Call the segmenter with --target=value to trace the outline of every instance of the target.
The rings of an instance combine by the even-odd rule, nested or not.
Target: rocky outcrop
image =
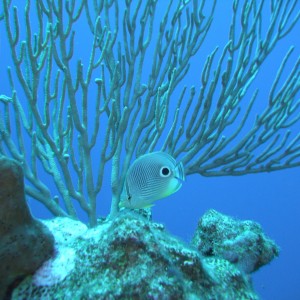
[[[45,223],[55,236],[55,256],[49,260],[32,276],[27,277],[15,290],[12,299],[177,299],[258,299],[252,288],[249,275],[244,272],[236,263],[218,255],[213,255],[213,252],[205,253],[182,242],[166,232],[161,224],[154,223],[145,218],[133,212],[121,212],[114,220],[107,221],[102,220],[97,227],[88,230],[83,223],[65,218],[56,218]],[[245,246],[250,246],[247,242]]]
[[[21,167],[16,161],[2,157],[0,160],[0,299],[8,298],[11,291],[16,283],[26,276],[34,273],[42,264],[46,260],[50,258],[53,253],[53,247],[54,239],[48,228],[39,221],[32,217],[26,202],[24,193],[23,172]]]
[[[2,158],[0,162],[0,299],[10,298],[15,299],[176,299],[258,299],[252,288],[250,274],[269,262],[278,255],[278,248],[275,243],[265,236],[260,226],[252,221],[239,221],[212,210],[208,211],[200,220],[191,245],[186,244],[166,232],[163,225],[152,222],[149,217],[133,211],[124,210],[113,219],[108,220],[102,219],[95,228],[89,229],[81,222],[62,217],[42,222],[35,220],[31,215],[25,200],[22,168],[15,161]]]
[[[199,220],[198,227],[192,241],[192,245],[197,248],[202,255],[208,257],[221,257],[233,264],[242,271],[247,274],[257,271],[259,268],[271,262],[274,258],[278,256],[279,252],[277,245],[264,234],[261,227],[258,223],[249,220],[241,221],[228,216],[226,216],[214,210],[210,210]]]

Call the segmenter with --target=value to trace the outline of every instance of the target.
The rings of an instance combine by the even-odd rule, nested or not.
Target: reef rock
[[[10,291],[17,282],[27,275],[32,274],[41,266],[44,261],[50,258],[53,253],[53,249],[54,239],[47,227],[37,220],[32,217],[26,202],[24,193],[23,172],[21,167],[16,161],[2,157],[0,159],[0,299],[9,298]]]
[[[65,218],[57,218],[43,223],[52,231],[55,238],[55,255],[42,266],[33,276],[29,276],[15,288],[12,299],[177,299],[258,299],[251,286],[250,277],[234,262],[209,251],[209,255],[202,255],[201,241],[197,242],[199,251],[195,248],[185,244],[165,231],[163,225],[151,222],[142,216],[132,211],[124,211],[112,220],[102,220],[96,228],[88,229],[83,223]],[[229,239],[224,235],[224,241]],[[197,235],[199,236],[200,226]]]
[[[279,250],[277,246],[274,242],[264,235],[261,226],[257,223],[249,220],[245,221],[237,220],[213,210],[209,210],[199,221],[197,230],[192,241],[192,245],[197,248],[202,255],[206,257],[221,257],[235,265],[245,273],[249,274],[272,261],[279,254]]]

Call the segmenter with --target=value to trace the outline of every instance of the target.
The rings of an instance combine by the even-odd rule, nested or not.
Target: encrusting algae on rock
[[[36,299],[149,299],[258,299],[251,285],[250,274],[269,262],[278,255],[278,246],[264,235],[260,226],[252,221],[238,221],[212,210],[208,211],[200,220],[191,245],[187,245],[164,230],[164,226],[153,222],[143,215],[133,210],[123,210],[113,219],[99,220],[97,226],[89,230],[85,224],[66,217],[59,217],[42,222],[32,218],[26,203],[24,194],[22,169],[13,161],[1,159],[0,164],[0,203],[1,207],[0,242],[1,299],[29,300]]]
[[[199,221],[197,230],[192,241],[192,245],[196,247],[203,256],[210,257],[221,257],[235,265],[242,271],[247,274],[257,271],[259,268],[267,264],[279,255],[279,250],[274,242],[264,235],[261,226],[257,223],[249,220],[245,221],[240,221],[224,215],[214,210],[209,210]]]
[[[193,247],[185,244],[165,231],[163,225],[152,222],[132,211],[124,211],[113,220],[100,222],[97,227],[88,230],[83,223],[65,218],[57,218],[43,223],[53,232],[56,242],[56,255],[50,264],[55,265],[55,259],[62,259],[60,249],[68,248],[66,255],[72,254],[71,263],[62,265],[62,269],[48,268],[51,272],[46,279],[40,277],[43,273],[43,267],[33,276],[29,276],[15,289],[12,299],[147,299],[259,299],[252,288],[250,277],[236,264],[218,255],[214,256],[212,252],[205,254]],[[218,222],[227,221],[229,217],[219,214]],[[66,240],[59,238],[65,235],[66,230],[69,236]],[[196,234],[192,244],[196,243]],[[212,213],[208,211],[207,218]],[[74,233],[69,229],[74,227]],[[212,245],[217,241],[211,240]],[[62,277],[59,273],[65,273]],[[274,257],[269,255],[270,260]],[[270,242],[277,249],[274,243]]]

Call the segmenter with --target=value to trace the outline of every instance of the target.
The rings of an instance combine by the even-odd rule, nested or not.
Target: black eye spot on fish
[[[162,167],[160,171],[160,175],[163,177],[168,177],[170,174],[171,173],[169,168],[164,166],[165,167]]]

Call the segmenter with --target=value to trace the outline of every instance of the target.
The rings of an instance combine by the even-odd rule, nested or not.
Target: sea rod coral
[[[299,132],[294,130],[295,124],[299,125],[299,87],[300,59],[293,54],[293,46],[288,50],[276,74],[267,99],[260,99],[266,106],[255,117],[251,117],[251,109],[258,100],[260,92],[255,89],[255,80],[267,59],[282,40],[299,25],[299,1],[231,1],[232,18],[228,26],[228,40],[224,47],[216,47],[206,54],[206,59],[199,66],[199,86],[186,87],[182,84],[189,71],[192,59],[201,50],[213,27],[215,12],[221,1],[155,1],[131,0],[72,1],[56,0],[26,1],[2,0],[0,10],[0,27],[3,34],[3,45],[9,54],[3,65],[7,71],[0,88],[0,156],[10,156],[22,164],[26,179],[26,194],[41,202],[55,215],[77,218],[79,210],[86,213],[91,227],[96,225],[97,205],[101,205],[101,193],[104,179],[110,176],[112,196],[110,216],[115,216],[119,209],[119,203],[127,170],[134,158],[146,153],[161,150],[170,154],[184,165],[186,175],[223,176],[275,171],[300,165]]]

